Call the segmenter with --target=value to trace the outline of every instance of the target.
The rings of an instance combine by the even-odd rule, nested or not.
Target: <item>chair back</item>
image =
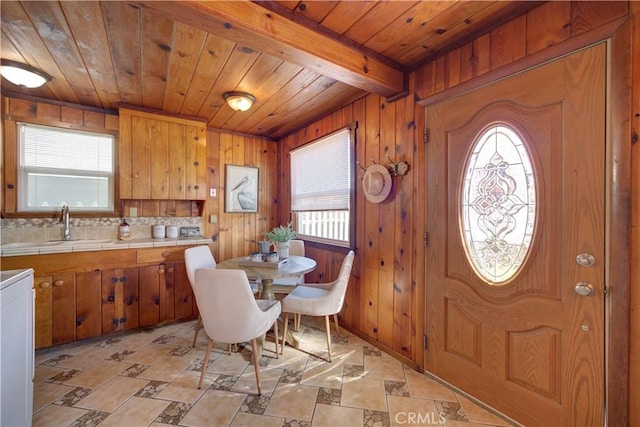
[[[280,308],[266,312],[260,309],[256,300],[245,272],[241,270],[204,268],[196,270],[194,290],[198,307],[207,334],[213,341],[227,343],[250,341],[268,330],[273,324],[280,312]],[[274,305],[280,305],[280,301],[273,301]]]
[[[304,240],[294,239],[289,241],[290,246],[289,249],[289,255],[294,256],[305,256],[305,251]]]
[[[195,282],[195,273],[198,268],[216,268],[217,264],[213,256],[209,247],[205,245],[201,246],[196,246],[185,249],[185,267],[188,278],[192,286]]]
[[[332,305],[335,310],[329,310],[333,313],[338,313],[342,308],[346,294],[346,292],[350,277],[355,254],[353,250],[351,250],[344,259],[337,279],[333,283],[328,295]]]

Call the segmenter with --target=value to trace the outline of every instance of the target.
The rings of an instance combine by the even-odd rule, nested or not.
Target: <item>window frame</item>
[[[118,136],[112,132],[81,129],[61,126],[49,123],[31,122],[21,120],[15,122],[15,180],[17,189],[13,205],[13,212],[11,216],[20,217],[35,217],[48,216],[53,212],[57,212],[60,206],[52,206],[47,209],[30,209],[21,205],[21,199],[29,196],[23,193],[23,187],[28,185],[26,178],[27,172],[44,172],[65,171],[61,168],[23,168],[23,143],[20,133],[20,126],[29,126],[52,129],[62,132],[68,132],[78,134],[92,134],[111,139],[112,169],[110,173],[106,172],[92,171],[77,174],[78,177],[107,177],[109,181],[109,206],[104,209],[86,209],[80,210],[70,205],[76,216],[82,216],[91,217],[95,216],[106,217],[117,215],[118,193]]]
[[[291,202],[292,198],[291,152],[302,148],[310,144],[316,143],[321,140],[344,130],[349,130],[349,158],[350,162],[349,187],[349,198],[348,217],[349,223],[348,234],[348,241],[343,241],[324,238],[317,236],[302,234],[298,233],[298,238],[319,246],[338,248],[354,249],[356,245],[356,239],[357,199],[356,195],[357,175],[357,171],[355,166],[357,139],[357,130],[358,124],[357,121],[333,130],[321,136],[293,148],[288,151],[289,159],[289,216],[295,230],[297,230],[297,213],[302,211],[293,211]],[[321,211],[306,211],[309,212],[323,212]]]

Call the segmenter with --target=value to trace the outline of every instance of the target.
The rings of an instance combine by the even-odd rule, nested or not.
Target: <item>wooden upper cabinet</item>
[[[120,199],[201,200],[206,199],[206,125],[202,122],[165,116],[127,109],[120,109],[120,140],[119,153]]]

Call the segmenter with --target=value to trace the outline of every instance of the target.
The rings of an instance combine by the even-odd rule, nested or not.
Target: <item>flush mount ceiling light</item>
[[[223,97],[231,108],[237,111],[246,111],[250,109],[252,105],[256,100],[256,98],[250,94],[243,92],[224,92]]]
[[[0,73],[5,79],[9,80],[13,84],[29,88],[34,88],[42,86],[46,82],[50,81],[52,77],[46,73],[29,65],[5,59],[2,59],[0,65]]]

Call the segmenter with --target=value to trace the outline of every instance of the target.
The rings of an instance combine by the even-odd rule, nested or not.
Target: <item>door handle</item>
[[[577,294],[583,296],[587,297],[588,296],[592,296],[594,293],[594,288],[592,284],[591,283],[583,282],[577,282],[574,289]]]

